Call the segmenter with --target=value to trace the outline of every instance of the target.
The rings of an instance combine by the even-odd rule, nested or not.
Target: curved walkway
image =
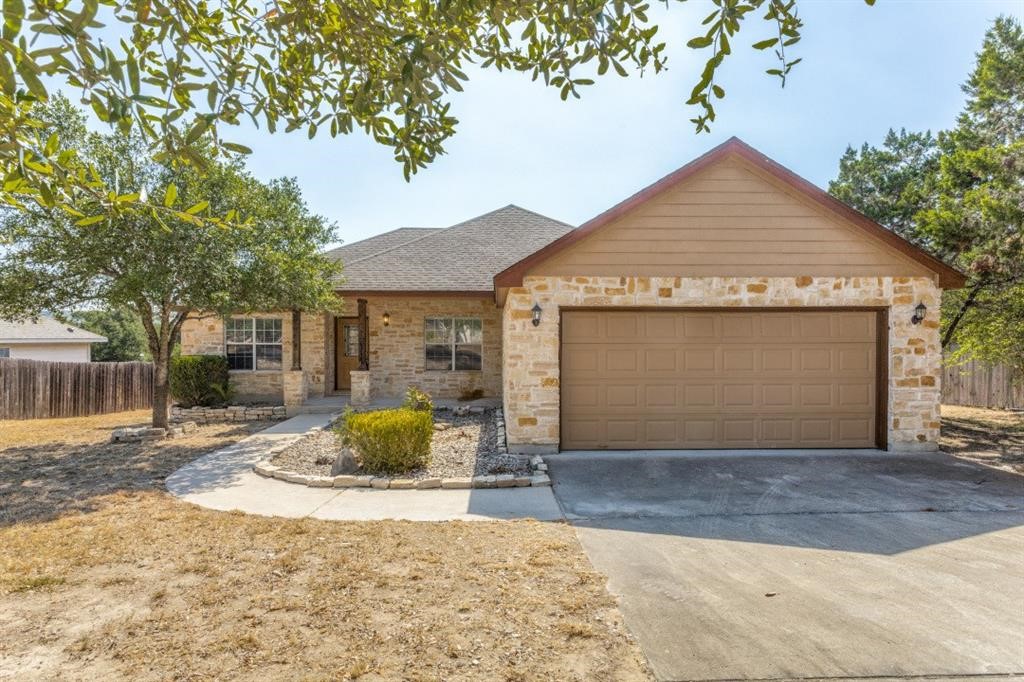
[[[307,434],[328,425],[336,415],[306,414],[294,417],[248,437],[231,446],[209,453],[180,468],[165,480],[168,491],[180,499],[211,509],[240,511],[254,514],[295,518],[306,517],[333,520],[373,520],[396,519],[420,521],[520,519],[527,518],[549,521],[563,518],[550,487],[494,489],[443,490],[377,490],[361,488],[328,489],[307,487],[259,476],[252,471],[252,466],[272,453],[287,447]]]

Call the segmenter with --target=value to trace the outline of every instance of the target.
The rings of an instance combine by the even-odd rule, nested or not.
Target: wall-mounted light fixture
[[[384,327],[388,327],[390,324],[390,315],[388,312],[384,312],[382,316],[382,323]]]
[[[911,319],[911,322],[916,325],[921,323],[925,318],[927,312],[927,308],[923,303],[919,303],[915,308],[914,314]]]
[[[542,309],[536,302],[532,309],[532,323],[534,327],[539,326],[541,319]]]

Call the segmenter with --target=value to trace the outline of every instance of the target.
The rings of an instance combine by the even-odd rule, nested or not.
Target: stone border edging
[[[253,466],[253,471],[260,476],[315,488],[367,488],[381,490],[480,489],[527,487],[543,487],[551,485],[546,464],[541,456],[537,455],[530,458],[531,474],[519,476],[504,474],[465,477],[416,479],[367,475],[314,476],[287,471],[271,463],[272,458],[264,459]],[[500,452],[508,453],[504,442],[505,431],[502,409],[495,409]]]
[[[225,422],[274,421],[287,419],[286,406],[252,406],[234,405],[218,408],[197,406],[190,408],[183,408],[176,405],[171,408],[170,420],[173,422],[192,421],[202,424]]]

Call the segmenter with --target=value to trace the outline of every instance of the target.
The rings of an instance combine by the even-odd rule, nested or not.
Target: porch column
[[[301,362],[301,311],[297,309],[292,309],[292,370],[297,371],[302,369]]]
[[[357,312],[359,323],[359,371],[369,371],[369,335],[368,324],[367,303],[366,299],[357,299]]]

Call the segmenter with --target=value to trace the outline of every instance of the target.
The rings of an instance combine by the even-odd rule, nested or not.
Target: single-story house
[[[353,402],[400,395],[412,384],[438,397],[457,397],[477,391],[503,400],[509,448],[520,453],[578,449],[878,447],[893,450],[935,449],[939,433],[940,369],[939,312],[942,289],[963,287],[965,276],[734,138],[576,228],[512,205],[446,228],[403,228],[330,251],[346,268],[337,288],[345,307],[339,315],[291,313],[188,320],[182,330],[183,353],[226,353],[232,367],[232,380],[244,395],[295,404],[305,399],[349,391]]]
[[[108,338],[59,321],[51,317],[44,316],[39,318],[20,321],[0,320],[0,359],[8,358],[68,362],[91,362],[91,343],[105,343]]]

